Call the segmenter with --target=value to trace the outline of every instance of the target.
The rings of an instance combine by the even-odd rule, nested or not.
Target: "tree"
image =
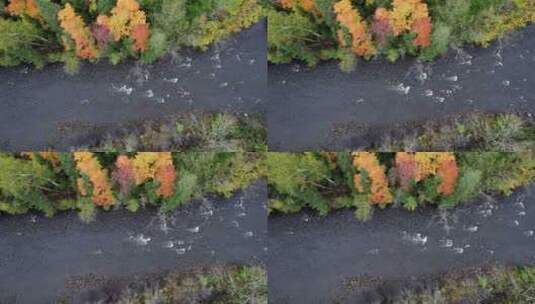
[[[98,53],[93,36],[81,17],[76,14],[72,6],[68,2],[63,9],[58,12],[58,18],[60,22],[60,25],[74,42],[76,50],[76,55],[82,58],[89,59],[97,57]],[[67,51],[70,49],[70,43],[64,36],[64,45]]]
[[[367,24],[362,18],[357,10],[353,8],[350,0],[341,0],[334,5],[334,10],[336,14],[336,19],[351,35],[352,41],[351,48],[354,53],[360,56],[371,56],[375,54],[376,50],[373,44],[371,35],[368,31]],[[346,46],[345,32],[344,29],[338,29],[338,38],[339,42],[342,47]]]
[[[368,201],[373,204],[387,204],[392,203],[393,197],[390,191],[387,178],[385,172],[385,166],[381,165],[375,153],[371,152],[353,152],[353,164],[357,171],[357,173],[354,177],[354,185],[358,192],[364,193],[369,192]]]
[[[96,205],[103,206],[111,205],[115,202],[108,178],[108,171],[101,166],[98,160],[92,152],[74,152],[74,159],[76,163],[76,167],[82,176],[77,179],[78,190],[81,196],[87,196],[91,193],[91,199]]]

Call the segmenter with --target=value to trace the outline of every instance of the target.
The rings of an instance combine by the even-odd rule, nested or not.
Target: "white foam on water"
[[[379,249],[372,249],[366,252],[368,253],[365,254],[377,256],[379,253]]]
[[[428,237],[419,233],[413,233],[415,234],[408,233],[405,231],[403,231],[403,239],[412,243],[416,245],[424,246],[427,242],[428,241]]]
[[[178,82],[178,78],[174,78],[166,79],[168,78],[163,78],[164,81],[172,83],[176,83]]]
[[[128,95],[131,95],[134,89],[132,88],[134,87],[128,87],[127,85],[123,85],[119,87],[113,84],[112,83],[112,87],[116,92],[120,93],[124,93]]]
[[[478,230],[478,226],[471,226],[466,229],[466,230],[470,232],[477,232]]]
[[[453,246],[453,240],[449,239],[443,239],[439,240],[439,245],[440,247],[449,248]]]
[[[165,248],[173,248],[175,245],[173,241],[168,241],[164,243],[163,246]]]
[[[129,236],[128,240],[135,243],[136,245],[141,246],[147,246],[151,239],[150,237],[146,237],[146,236],[142,234],[137,234],[139,235],[133,235]]]
[[[392,89],[396,91],[401,94],[406,95],[408,95],[411,89],[411,86],[405,86],[404,83],[401,83],[397,85],[392,87]]]
[[[191,232],[192,233],[198,233],[200,231],[200,227],[198,226],[195,227],[186,229],[188,230],[187,231]]]

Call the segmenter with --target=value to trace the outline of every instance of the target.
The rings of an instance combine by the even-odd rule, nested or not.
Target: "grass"
[[[481,267],[460,272],[460,273],[453,272],[443,275],[435,281],[429,282],[421,288],[408,288],[404,290],[399,298],[390,302],[400,304],[420,304],[435,303],[439,304],[468,303],[518,304],[526,304],[535,302],[535,268],[530,266],[511,266],[496,265],[487,267]]]
[[[165,304],[184,303],[195,304],[199,303],[226,304],[267,304],[267,273],[263,266],[255,265],[251,266],[243,265],[224,265],[207,267],[184,272],[173,271],[156,280],[135,283],[116,294],[109,295],[107,299],[101,299],[94,302],[101,304],[107,303],[112,304],[134,304],[157,303]]]
[[[394,127],[370,127],[353,123],[336,125],[333,129],[334,138],[356,138],[360,144],[354,149],[366,151],[383,151],[387,152],[396,151],[487,151],[520,152],[535,149],[535,119],[530,115],[510,112],[506,113],[491,113],[475,111],[457,114],[430,121],[421,122],[417,121],[401,124]]]
[[[266,129],[263,119],[258,115],[250,115],[243,113],[184,112],[180,114],[156,120],[135,121],[121,126],[101,126],[93,128],[75,124],[61,126],[61,131],[66,136],[75,137],[73,150],[108,151],[112,152],[157,151],[197,151],[208,152],[212,151],[223,152],[258,152],[267,151]],[[84,143],[79,145],[75,142]]]
[[[535,122],[534,117],[512,113],[499,113],[495,114],[474,112],[431,122],[427,122],[417,127],[408,125],[394,130],[388,130],[381,136],[370,144],[369,150],[386,151],[513,151],[519,152],[535,149]]]

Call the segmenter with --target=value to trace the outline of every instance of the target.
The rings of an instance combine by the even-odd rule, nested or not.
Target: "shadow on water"
[[[311,69],[298,64],[286,65],[269,65],[268,86],[269,93],[267,106],[270,149],[274,151],[299,151],[324,148],[331,150],[359,147],[362,138],[355,134],[335,134],[340,125],[363,125],[370,129],[381,128],[389,129],[399,124],[417,123],[474,110],[494,112],[535,112],[535,88],[532,84],[535,67],[535,24],[498,41],[488,48],[469,47],[450,51],[448,55],[430,63],[423,63],[414,58],[407,58],[394,63],[386,63],[381,60],[359,63],[354,73],[342,73],[335,62],[325,63]]]
[[[270,217],[268,221],[268,244],[270,252],[267,265],[270,279],[269,298],[274,303],[339,303],[367,303],[359,292],[348,290],[345,285],[349,279],[370,283],[377,279],[388,281],[402,280],[494,262],[526,264],[534,262],[535,246],[535,211],[533,202],[535,198],[535,185],[515,192],[511,197],[495,199],[486,198],[449,211],[441,211],[430,207],[413,213],[400,209],[390,209],[376,212],[371,220],[365,223],[359,222],[350,211],[342,211],[323,217],[308,213]]]
[[[66,75],[61,65],[51,65],[39,70],[23,67],[0,70],[0,101],[2,108],[0,115],[0,146],[5,150],[38,150],[51,147],[64,151],[69,145],[60,141],[60,127],[65,124],[100,125],[158,118],[164,115],[192,110],[235,111],[250,113],[263,113],[267,76],[265,37],[265,22],[261,22],[215,45],[205,52],[183,50],[168,56],[150,65],[142,65],[132,61],[114,66],[106,62],[84,65],[76,75]]]
[[[60,296],[77,299],[89,290],[101,288],[110,280],[133,280],[158,271],[187,269],[222,263],[249,263],[264,262],[266,253],[265,244],[267,229],[266,204],[266,181],[259,181],[229,199],[201,199],[186,205],[167,215],[159,214],[153,209],[131,213],[125,210],[101,212],[93,222],[87,224],[80,221],[75,213],[71,212],[59,214],[52,218],[33,215],[0,217],[0,247],[2,251],[0,258],[0,303],[52,303]]]

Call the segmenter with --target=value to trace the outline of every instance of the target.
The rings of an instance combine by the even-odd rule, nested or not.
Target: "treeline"
[[[323,215],[334,209],[350,208],[355,210],[355,215],[364,221],[370,217],[375,207],[385,208],[389,206],[402,207],[411,210],[429,204],[444,208],[451,208],[468,201],[483,193],[508,195],[515,189],[533,181],[535,177],[535,154],[531,152],[516,153],[500,152],[464,152],[460,153],[442,152],[406,152],[386,153],[364,152],[323,152],[298,154],[280,153],[268,153],[267,160],[269,195],[269,208],[271,212],[297,212],[304,208],[313,208]]]
[[[418,56],[426,60],[430,60],[446,52],[449,46],[470,43],[486,46],[493,40],[511,30],[525,26],[535,20],[535,0],[362,0],[277,0],[268,10],[268,39],[269,49],[268,60],[274,63],[287,63],[294,59],[302,60],[309,65],[315,65],[319,60],[335,59],[340,60],[340,65],[343,70],[349,71],[353,69],[358,58],[387,57],[391,62],[406,55]]]
[[[76,71],[81,59],[93,61],[104,58],[115,64],[129,57],[139,58],[142,62],[150,63],[170,51],[180,47],[204,48],[229,34],[251,25],[260,18],[262,11],[256,0],[62,0],[0,0],[0,66],[13,66],[23,63],[30,63],[41,68],[46,62],[64,62],[68,71]]]
[[[252,153],[231,153],[187,152],[179,153],[163,152],[107,153],[78,152],[70,153],[41,152],[29,152],[25,153],[0,153],[0,213],[22,214],[32,210],[42,212],[48,216],[63,210],[78,210],[82,220],[92,220],[98,207],[107,210],[118,208],[125,208],[133,212],[144,206],[155,206],[164,211],[170,211],[196,197],[209,194],[214,194],[228,197],[235,191],[245,187],[264,174],[261,161],[263,155]]]

